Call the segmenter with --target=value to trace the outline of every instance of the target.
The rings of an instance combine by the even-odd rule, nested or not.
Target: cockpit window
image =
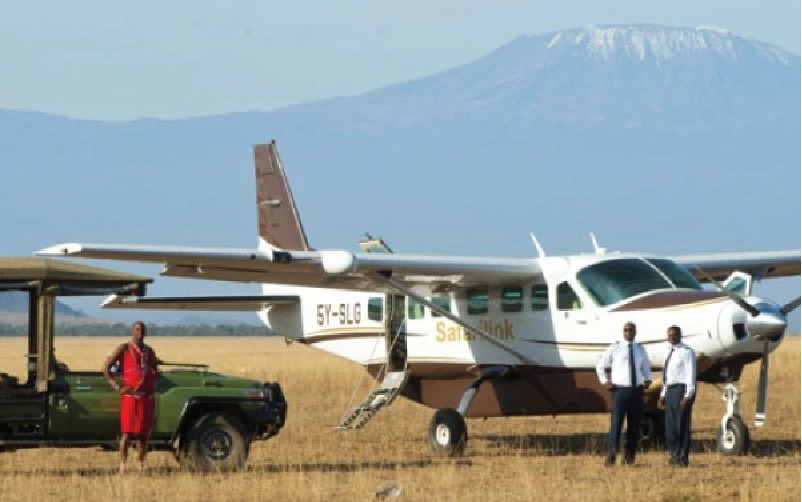
[[[617,259],[598,263],[587,267],[577,273],[577,278],[582,285],[597,304],[601,306],[607,306],[644,292],[659,289],[674,288],[660,273],[647,263],[639,259]]]
[[[700,284],[698,282],[685,268],[670,260],[664,259],[647,259],[647,261],[659,269],[662,273],[666,275],[669,279],[677,288],[702,289]]]
[[[580,299],[575,292],[567,282],[563,282],[557,286],[556,292],[557,300],[557,310],[572,310],[579,309],[582,307]]]

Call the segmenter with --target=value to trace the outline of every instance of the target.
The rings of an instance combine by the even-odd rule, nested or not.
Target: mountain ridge
[[[631,249],[670,254],[786,249],[799,243],[800,82],[798,55],[787,66],[777,60],[745,57],[736,62],[709,49],[692,57],[675,57],[660,65],[644,65],[633,48],[625,58],[601,58],[575,46],[544,52],[556,33],[521,37],[473,61],[430,76],[356,95],[291,106],[268,112],[243,112],[180,120],[145,119],[123,122],[73,120],[34,113],[0,111],[0,167],[6,189],[0,199],[0,212],[7,215],[6,234],[16,236],[4,248],[3,254],[25,254],[57,242],[110,242],[218,247],[252,247],[255,237],[252,145],[276,138],[312,245],[351,249],[365,231],[380,235],[402,251],[453,255],[530,256],[528,232],[534,229],[551,253],[568,253],[586,249],[586,231],[594,230],[611,249]],[[153,295],[255,293],[208,283],[188,285],[161,277],[149,292]],[[753,43],[730,34],[704,32],[703,37],[733,40],[733,50],[758,54]],[[781,304],[799,295],[795,284],[776,296]],[[155,276],[159,269],[142,267],[135,272]],[[94,316],[96,302],[80,306]]]

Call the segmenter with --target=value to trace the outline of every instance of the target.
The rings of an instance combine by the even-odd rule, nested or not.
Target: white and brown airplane
[[[109,297],[105,307],[129,308],[257,311],[271,334],[285,336],[361,364],[382,384],[344,418],[341,428],[359,428],[399,394],[437,410],[428,429],[433,451],[454,456],[462,452],[468,437],[464,417],[597,413],[609,410],[610,396],[597,380],[594,367],[608,344],[620,339],[623,323],[634,322],[654,369],[660,370],[668,347],[666,332],[670,325],[681,326],[685,342],[696,350],[698,382],[726,384],[723,397],[728,405],[719,430],[719,450],[725,454],[745,453],[750,437],[739,411],[737,383],[746,364],[762,360],[755,423],[759,427],[766,418],[768,355],[783,341],[787,314],[799,305],[799,298],[782,306],[751,294],[754,280],[800,274],[800,250],[663,257],[631,253],[608,252],[594,244],[593,254],[548,257],[533,237],[538,257],[518,258],[437,256],[392,253],[380,240],[363,241],[363,252],[310,248],[274,142],[255,146],[259,241],[257,249],[211,249],[137,245],[61,244],[43,249],[38,254],[163,263],[165,276],[264,284],[261,296],[160,298]],[[654,435],[662,422],[656,404],[660,381],[645,392],[648,431]],[[718,291],[703,290],[699,282],[716,282]]]

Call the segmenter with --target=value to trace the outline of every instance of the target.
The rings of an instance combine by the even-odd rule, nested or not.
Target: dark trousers
[[[612,406],[610,429],[607,440],[607,458],[614,459],[618,450],[619,440],[625,416],[627,421],[626,458],[633,459],[640,439],[641,431],[641,424],[643,413],[643,387],[614,387],[611,394]]]
[[[673,460],[687,465],[689,452],[692,406],[692,398],[683,409],[680,404],[687,387],[683,384],[667,386],[665,397],[665,435],[668,450]]]

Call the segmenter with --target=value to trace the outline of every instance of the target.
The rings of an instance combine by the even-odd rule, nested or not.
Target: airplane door
[[[388,356],[388,372],[402,371],[406,368],[407,352],[406,330],[407,331],[405,310],[406,304],[406,297],[402,295],[397,295],[387,294],[385,297],[385,303],[387,306],[387,314],[385,318],[385,341],[386,353]]]
[[[553,318],[555,331],[557,338],[564,340],[580,342],[586,339],[592,326],[592,319],[589,311],[583,307],[582,301],[568,282],[562,282],[555,288],[555,300]]]

